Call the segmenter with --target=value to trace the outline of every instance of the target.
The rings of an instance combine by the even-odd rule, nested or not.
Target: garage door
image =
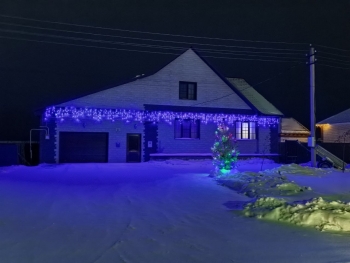
[[[59,132],[59,163],[87,163],[92,162],[99,163],[108,162],[108,133],[98,132]]]

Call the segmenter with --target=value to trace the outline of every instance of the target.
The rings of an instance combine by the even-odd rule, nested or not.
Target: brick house
[[[41,162],[54,163],[77,162],[134,162],[147,161],[156,156],[191,156],[210,155],[211,149],[214,142],[214,134],[218,123],[225,121],[231,128],[238,141],[239,149],[242,155],[277,154],[282,113],[242,79],[224,77],[216,70],[194,49],[189,49],[152,75],[137,77],[129,82],[118,86],[72,100],[47,108],[42,114],[43,125],[48,126],[50,133],[50,140],[41,140]]]

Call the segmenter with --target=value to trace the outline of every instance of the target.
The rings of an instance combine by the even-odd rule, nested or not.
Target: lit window
[[[176,119],[175,122],[175,138],[177,139],[181,138],[192,139],[199,139],[200,131],[200,129],[199,120],[190,120],[188,119],[184,120]]]
[[[256,139],[256,123],[254,122],[236,122],[236,138],[239,139],[249,139],[253,140]]]
[[[196,100],[197,98],[197,83],[193,82],[186,82],[180,81],[179,84],[179,99],[190,100]]]

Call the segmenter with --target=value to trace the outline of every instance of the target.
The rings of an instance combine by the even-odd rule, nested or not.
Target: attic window
[[[180,81],[179,84],[179,99],[186,100],[197,100],[197,83],[195,82],[188,82]]]

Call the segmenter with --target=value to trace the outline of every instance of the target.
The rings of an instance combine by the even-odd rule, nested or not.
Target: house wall
[[[158,152],[165,153],[210,153],[214,142],[214,138],[217,125],[213,124],[200,124],[200,139],[174,139],[174,124],[169,124],[161,121],[158,125]]]
[[[260,126],[258,128],[258,137],[256,153],[261,153],[259,154],[266,153],[270,153],[271,136],[270,127],[266,127]]]
[[[157,153],[158,149],[158,125],[157,123],[149,122],[145,122],[144,125],[143,145],[143,155],[144,161],[149,161],[150,159],[150,154],[155,153]]]
[[[103,121],[99,122],[92,120],[87,119],[82,121],[78,122],[74,120],[67,119],[62,122],[58,121],[57,124],[55,136],[55,160],[58,164],[59,148],[59,132],[109,132],[108,158],[108,162],[114,163],[117,162],[126,162],[126,133],[140,133],[142,137],[142,141],[141,150],[143,145],[144,135],[144,127],[142,123],[136,122],[132,122],[128,123],[121,121],[112,122],[110,121]],[[120,143],[119,147],[116,146],[116,143]],[[142,161],[144,161],[142,153]]]
[[[346,123],[342,124],[331,124],[333,125],[328,124],[320,125],[322,130],[322,141],[326,143],[334,143],[338,141],[340,138],[342,143],[343,141],[344,143],[343,139],[341,139],[341,136],[345,134],[346,132],[350,131],[350,123]],[[347,136],[345,142],[349,143],[350,141],[350,136]]]
[[[279,140],[280,126],[278,125],[274,126],[269,127],[270,135],[270,152],[268,153],[278,153],[279,151]]]
[[[90,107],[101,108],[122,108],[143,110],[145,104],[167,105],[178,106],[190,106],[230,94],[232,95],[216,100],[199,105],[201,107],[235,108],[236,109],[251,109],[238,95],[234,94],[232,89],[199,57],[192,50],[188,50],[156,73],[150,76],[136,80],[132,82],[99,92],[57,105],[58,106]],[[197,82],[197,100],[179,100],[179,81]]]
[[[174,139],[174,125],[165,123],[158,123],[158,153],[211,153],[211,147],[213,146],[215,139],[215,132],[217,128],[217,124],[211,123],[205,124],[201,124],[200,129],[200,139]],[[271,135],[271,127],[259,127],[258,135],[261,140],[237,140],[237,146],[241,154],[266,153],[277,153],[278,149],[275,151],[271,151],[271,141],[275,138],[278,142],[278,137]],[[230,130],[234,133],[234,128],[230,126]]]
[[[163,122],[156,124],[148,123],[144,125],[138,122],[133,122],[127,123],[123,121],[118,121],[114,122],[108,121],[103,121],[99,122],[92,120],[86,120],[78,122],[74,120],[65,120],[62,122],[58,121],[56,127],[52,130],[49,145],[55,145],[45,152],[47,152],[46,159],[51,160],[58,163],[59,150],[59,132],[108,132],[109,136],[108,155],[108,162],[112,163],[119,162],[126,162],[126,133],[140,133],[142,137],[142,143],[141,147],[142,153],[142,161],[149,161],[149,153],[210,153],[215,139],[215,133],[217,126],[215,123],[201,124],[200,129],[200,139],[174,139],[174,124],[170,124]],[[237,140],[237,146],[241,154],[270,153],[277,153],[273,146],[273,141],[279,139],[274,134],[272,127],[258,127],[258,140]],[[152,147],[148,147],[148,141],[152,141]],[[230,127],[230,128],[234,134],[234,128]],[[118,148],[116,142],[121,145]]]

